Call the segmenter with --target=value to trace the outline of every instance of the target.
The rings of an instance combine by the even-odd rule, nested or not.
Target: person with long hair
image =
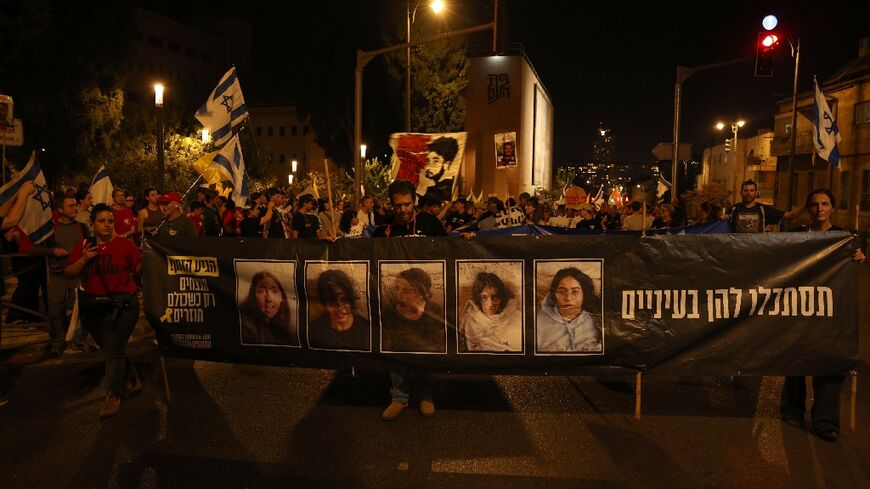
[[[107,395],[100,410],[101,419],[118,414],[123,399],[142,390],[142,385],[125,351],[127,343],[138,319],[139,309],[135,279],[141,272],[142,265],[140,251],[131,240],[116,235],[113,210],[107,204],[97,204],[92,213],[94,241],[84,240],[75,245],[66,263],[64,274],[68,277],[81,277],[84,293],[80,293],[79,302],[84,325],[96,342],[105,358]]]
[[[536,319],[537,337],[537,352],[603,352],[602,333],[600,322],[600,298],[595,292],[594,284],[590,277],[575,267],[568,267],[558,271],[553,278],[548,292],[543,300]]]
[[[294,324],[285,289],[277,277],[270,272],[264,270],[255,274],[252,279],[248,295],[240,306],[241,318],[241,336],[243,344],[289,345],[299,346],[298,333]]]
[[[309,331],[309,346],[315,348],[370,351],[370,322],[357,312],[359,296],[356,291],[351,278],[342,270],[326,270],[318,277],[316,287],[319,299],[324,306],[326,312],[312,322]]]
[[[476,276],[473,284],[471,297],[466,303],[459,317],[459,327],[461,336],[460,351],[518,352],[522,350],[522,318],[521,311],[513,293],[496,274],[489,272],[480,272]]]

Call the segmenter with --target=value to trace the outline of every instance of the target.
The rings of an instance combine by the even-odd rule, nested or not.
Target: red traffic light
[[[764,36],[761,42],[761,44],[765,47],[770,47],[776,45],[779,41],[778,37],[774,34],[769,34],[765,36]]]

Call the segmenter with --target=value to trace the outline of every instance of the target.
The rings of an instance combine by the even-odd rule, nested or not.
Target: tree
[[[392,181],[390,165],[384,164],[376,157],[368,159],[364,162],[365,166],[365,178],[363,182],[363,186],[365,194],[373,197],[379,200],[387,198],[387,188]]]

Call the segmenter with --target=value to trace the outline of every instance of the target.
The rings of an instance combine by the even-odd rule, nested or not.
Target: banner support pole
[[[171,395],[170,388],[167,371],[166,369],[164,356],[161,353],[160,357],[160,361],[162,373],[167,404],[171,402]]]
[[[857,383],[857,371],[855,370],[850,371],[851,377],[851,388],[850,411],[850,430],[853,434],[856,430],[856,405]]]
[[[641,415],[641,387],[642,373],[637,371],[635,381],[635,392],[636,396],[635,401],[635,419],[640,419]]]
[[[326,184],[329,203],[330,226],[333,238],[337,238],[335,223],[335,212],[332,195],[331,189],[330,176],[328,165],[327,158],[324,158],[324,166],[326,178]]]

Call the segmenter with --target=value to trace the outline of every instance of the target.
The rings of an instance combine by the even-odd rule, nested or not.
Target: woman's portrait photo
[[[257,261],[235,260],[234,264],[236,273],[237,299],[239,307],[241,344],[248,345],[300,346],[297,314],[298,302],[295,281],[295,261]]]
[[[489,262],[485,261],[467,261],[457,260],[457,306],[458,310],[457,341],[459,353],[523,353],[523,264],[522,260]]]
[[[551,354],[567,353],[576,354],[600,354],[604,352],[602,312],[603,308],[601,296],[603,265],[602,260],[564,261],[551,261],[535,260],[535,280],[536,302],[539,306],[536,315],[536,353]]]
[[[368,291],[368,262],[328,262],[306,261],[305,277],[306,295],[308,299],[308,346],[313,349],[356,351],[371,351],[371,330]]]
[[[379,263],[381,335],[381,351],[388,352],[433,353],[446,353],[445,288],[445,265],[443,261],[436,262],[421,262]]]

